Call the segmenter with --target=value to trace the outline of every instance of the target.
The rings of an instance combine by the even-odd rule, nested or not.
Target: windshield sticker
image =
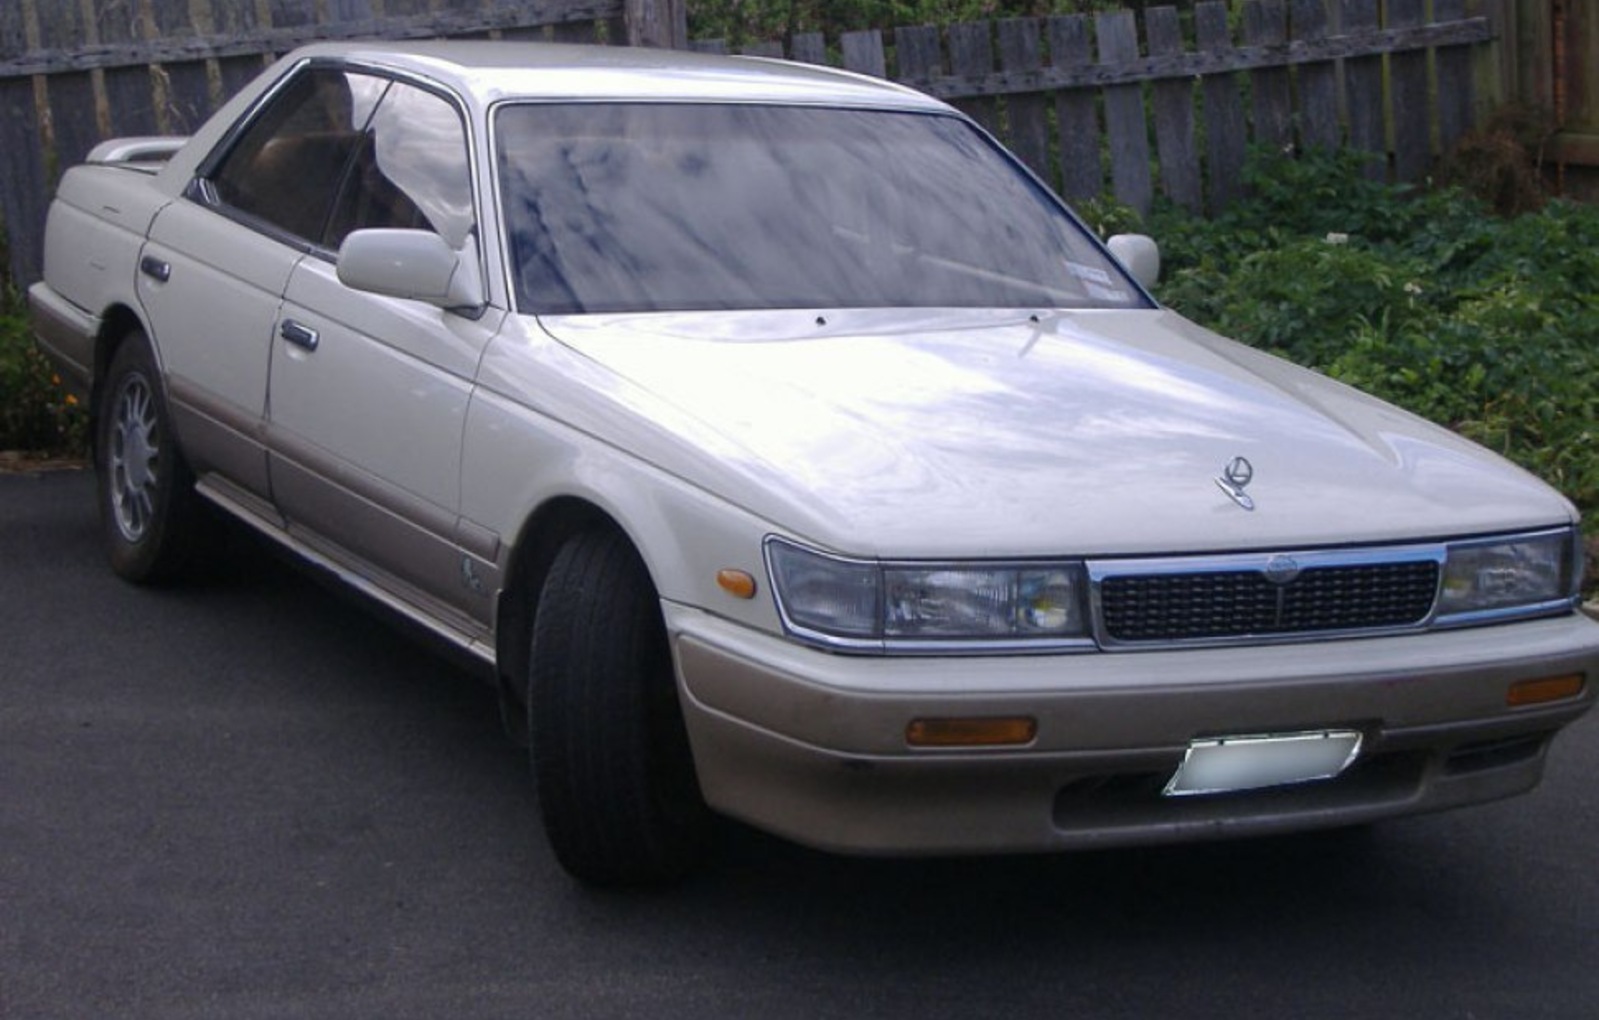
[[[1123,288],[1101,286],[1090,282],[1084,282],[1084,290],[1088,295],[1099,300],[1118,303],[1125,302],[1128,298],[1127,292]]]
[[[1098,284],[1109,287],[1114,285],[1112,277],[1102,268],[1086,265],[1068,260],[1064,260],[1068,271],[1074,276],[1087,283]]]
[[[1086,295],[1101,301],[1120,303],[1127,301],[1127,293],[1124,288],[1117,286],[1116,282],[1108,272],[1102,268],[1083,264],[1069,260],[1063,260],[1068,272],[1080,282]]]

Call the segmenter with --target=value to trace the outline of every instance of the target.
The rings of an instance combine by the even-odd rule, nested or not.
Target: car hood
[[[873,311],[706,313],[559,317],[541,321],[552,337],[616,375],[630,413],[619,416],[613,441],[627,445],[629,429],[650,429],[651,456],[672,459],[662,428],[686,448],[679,472],[798,537],[854,555],[931,557],[1165,553],[1273,548],[1458,536],[1561,523],[1573,518],[1571,505],[1530,475],[1467,441],[1342,385],[1208,332],[1170,311]],[[1237,457],[1252,467],[1247,510],[1216,481]]]

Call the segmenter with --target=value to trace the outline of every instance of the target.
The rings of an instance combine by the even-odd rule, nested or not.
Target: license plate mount
[[[1163,796],[1176,797],[1232,793],[1332,779],[1348,768],[1359,756],[1363,736],[1356,730],[1331,729],[1292,733],[1245,735],[1191,740],[1183,761],[1163,791]]]

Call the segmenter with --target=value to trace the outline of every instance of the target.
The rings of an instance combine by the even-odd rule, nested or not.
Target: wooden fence
[[[325,39],[471,37],[684,46],[684,10],[681,0],[197,0],[0,0],[0,212],[5,226],[11,279],[25,284],[39,275],[44,212],[51,184],[60,169],[80,161],[99,140],[121,136],[189,133],[230,95],[278,56],[303,43]]]
[[[1131,10],[849,33],[832,46],[818,34],[744,48],[741,52],[832,64],[902,82],[953,102],[987,127],[1070,201],[1094,198],[1107,190],[1140,212],[1150,209],[1156,190],[1193,211],[1220,209],[1240,194],[1240,175],[1250,141],[1280,148],[1349,146],[1373,154],[1366,171],[1372,176],[1417,181],[1477,119],[1478,55],[1498,37],[1505,6],[1496,0],[1467,7],[1467,0],[1208,0],[1184,12],[1170,6],[1146,9],[1141,31]],[[720,40],[692,41],[694,48],[723,51]]]
[[[814,33],[743,49],[890,77],[954,102],[994,132],[1069,200],[1095,198],[1107,189],[1136,209],[1148,210],[1158,190],[1191,210],[1218,209],[1237,197],[1247,145],[1353,147],[1373,154],[1370,174],[1416,180],[1477,118],[1475,57],[1498,38],[1507,0],[1205,0],[1188,9],[1149,7],[1140,20],[1130,11],[852,32],[832,41]],[[0,0],[0,192],[13,281],[37,279],[45,202],[53,176],[107,136],[187,132],[272,57],[314,38],[482,36],[726,48],[716,40],[685,43],[681,0]]]

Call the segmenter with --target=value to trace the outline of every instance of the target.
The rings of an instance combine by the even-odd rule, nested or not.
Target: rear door
[[[333,202],[384,81],[328,68],[305,67],[292,74],[244,125],[208,158],[183,199],[168,206],[156,219],[141,258],[139,291],[168,380],[178,431],[191,464],[201,474],[216,472],[263,499],[269,496],[264,436],[269,368],[281,297],[293,270],[325,231]]]

